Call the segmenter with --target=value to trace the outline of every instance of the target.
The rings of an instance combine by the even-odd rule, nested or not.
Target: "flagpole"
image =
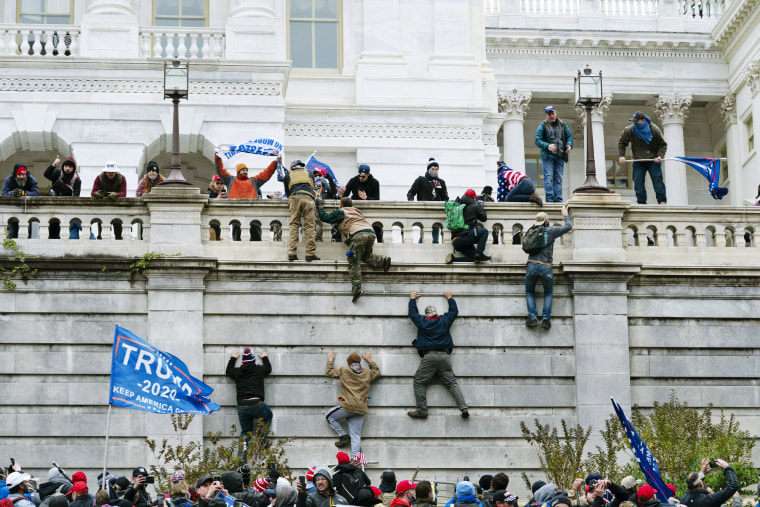
[[[103,473],[102,477],[103,485],[110,497],[110,485],[106,479],[107,458],[108,452],[108,442],[110,430],[110,425],[111,411],[112,405],[109,403],[106,428],[104,458]]]
[[[626,159],[626,162],[652,162],[655,160],[653,159],[636,159],[632,160]],[[679,158],[671,157],[668,158],[661,158],[662,161],[669,160],[676,160],[680,161],[681,160]],[[717,158],[713,160],[716,160],[727,161],[727,158]],[[708,158],[712,158],[710,157],[705,157]]]

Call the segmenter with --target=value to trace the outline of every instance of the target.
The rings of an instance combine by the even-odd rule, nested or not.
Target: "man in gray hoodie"
[[[296,482],[298,491],[297,507],[330,507],[336,505],[348,505],[348,501],[342,496],[336,493],[333,486],[331,473],[326,469],[320,469],[315,472],[313,481],[317,491],[308,495],[299,481]]]

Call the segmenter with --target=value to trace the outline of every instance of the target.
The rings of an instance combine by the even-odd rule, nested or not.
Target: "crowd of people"
[[[281,476],[276,463],[270,462],[267,477],[253,478],[246,464],[237,471],[225,471],[218,475],[203,476],[189,482],[181,469],[173,473],[168,491],[156,493],[155,499],[147,488],[155,480],[142,465],[133,470],[131,479],[125,476],[116,477],[108,472],[98,475],[96,488],[90,489],[85,473],[79,471],[69,476],[57,464],[49,470],[47,481],[42,478],[34,479],[15,463],[6,476],[0,476],[0,507],[242,507],[332,507],[339,505],[398,507],[572,507],[718,507],[732,499],[733,507],[742,507],[741,499],[737,493],[739,484],[736,473],[728,463],[722,460],[703,460],[700,471],[690,472],[686,478],[686,490],[679,493],[674,485],[666,483],[666,489],[658,493],[653,486],[631,476],[624,477],[617,483],[596,473],[575,480],[566,492],[555,484],[539,480],[531,485],[531,497],[523,500],[509,490],[510,477],[504,472],[482,475],[475,484],[467,477],[456,483],[450,499],[441,497],[440,483],[423,480],[414,483],[417,473],[411,479],[397,480],[396,473],[390,469],[382,470],[377,487],[365,472],[361,459],[350,460],[346,452],[336,454],[337,466],[314,465],[292,482]],[[712,491],[703,481],[712,468],[720,468],[725,476],[725,485],[720,491]]]

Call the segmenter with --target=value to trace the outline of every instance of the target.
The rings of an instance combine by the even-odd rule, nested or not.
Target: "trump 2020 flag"
[[[709,189],[711,196],[715,199],[720,200],[728,193],[728,189],[723,187],[718,186],[720,171],[720,159],[683,157],[673,157],[674,159],[682,162],[694,168],[706,177],[709,183]]]
[[[256,138],[242,144],[237,145],[233,145],[218,149],[218,153],[222,154],[226,159],[230,159],[237,155],[245,153],[250,154],[268,156],[276,156],[280,154],[283,148],[282,144],[278,140],[271,138]]]
[[[163,352],[126,329],[116,326],[113,345],[109,404],[122,407],[164,414],[181,413],[208,414],[219,409],[219,405],[210,401],[207,397],[212,393],[213,389],[190,374],[185,364],[179,359],[169,353]]]
[[[313,173],[315,169],[321,169],[328,173],[335,183],[336,187],[339,186],[338,180],[332,170],[328,165],[324,163],[319,161],[312,155],[307,161],[305,165],[308,170]]]
[[[646,445],[642,440],[619,404],[611,397],[611,402],[628,438],[635,457],[649,485],[653,487],[660,502],[667,504],[671,492],[660,476],[659,467],[656,460]]]

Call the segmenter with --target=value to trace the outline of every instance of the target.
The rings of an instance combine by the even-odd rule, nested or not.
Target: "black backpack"
[[[363,471],[357,468],[356,468],[349,473],[345,472],[336,473],[333,477],[333,484],[335,491],[346,499],[351,504],[360,488],[367,485],[364,479],[365,475]]]
[[[542,224],[540,225],[533,225],[527,230],[522,239],[522,248],[525,253],[531,255],[539,253],[543,248],[547,246],[548,241],[548,233],[545,226]]]

